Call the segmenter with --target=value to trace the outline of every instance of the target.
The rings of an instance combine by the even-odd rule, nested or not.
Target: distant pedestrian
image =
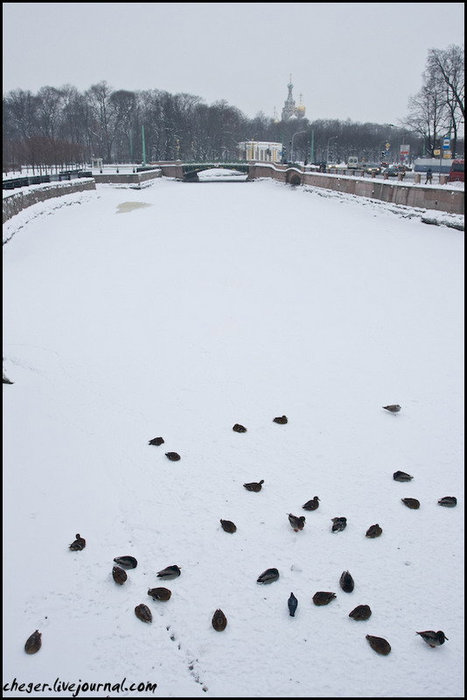
[[[430,168],[428,168],[426,172],[426,177],[425,184],[432,184],[432,169]]]

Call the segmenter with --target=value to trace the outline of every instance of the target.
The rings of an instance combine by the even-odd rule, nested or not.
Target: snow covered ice
[[[295,188],[270,181],[187,184],[162,178],[140,191],[98,185],[96,191],[69,195],[28,208],[4,224],[3,372],[14,384],[4,386],[4,683],[126,683],[157,683],[156,691],[80,692],[80,697],[463,697],[463,685],[463,230],[423,224],[421,212],[306,187]],[[122,586],[111,578],[115,557],[137,558]],[[442,629],[449,641],[432,650],[416,632]],[[385,638],[392,649],[386,657],[374,652],[365,635]],[[34,630],[41,632],[42,648],[30,656],[23,647]],[[328,606],[315,606],[311,600],[318,590],[337,594]],[[181,576],[164,582],[156,573],[173,564],[181,568]],[[171,590],[170,600],[153,600],[147,592],[161,584]],[[261,572],[276,567],[280,577],[266,586],[256,583]],[[369,620],[353,620],[348,614],[359,605],[371,606]],[[306,515],[306,527],[294,533],[286,514]],[[219,633],[211,624],[215,610],[222,610],[229,624]],[[144,624],[133,612],[142,603],[152,611],[152,623]],[[356,585],[349,594],[338,583],[343,571],[349,571]],[[68,550],[78,532],[87,541],[83,551]],[[331,532],[334,517],[347,518],[345,531]],[[457,496],[455,508],[440,507],[439,498]],[[260,492],[248,492],[242,484],[264,480]],[[403,484],[392,479],[398,469],[414,477]],[[401,498],[418,498],[419,510],[405,508]],[[306,512],[301,506],[317,495],[320,507]],[[377,522],[383,533],[372,540],[364,535]],[[298,602],[294,618],[289,614],[288,601],[292,591]],[[236,532],[224,532],[220,519],[234,522]],[[395,415],[382,408],[393,403],[402,407]],[[167,451],[180,454],[179,462],[166,459]],[[240,434],[231,429],[237,422],[248,429]],[[274,417],[286,415],[288,424],[275,424]],[[164,445],[147,444],[160,435]]]

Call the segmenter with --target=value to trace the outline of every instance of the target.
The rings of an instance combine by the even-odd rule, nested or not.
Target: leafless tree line
[[[464,48],[456,45],[451,45],[445,50],[429,49],[426,68],[423,74],[423,85],[419,92],[409,100],[410,113],[405,122],[406,126],[418,134],[424,139],[425,149],[429,156],[433,156],[435,149],[439,147],[441,139],[447,136],[451,138],[451,151],[454,158],[458,154],[460,138],[462,133],[462,153],[463,151],[463,134],[465,109]]]
[[[306,162],[346,161],[350,154],[370,162],[399,160],[400,145],[409,145],[412,157],[431,155],[448,128],[453,136],[454,151],[459,149],[464,110],[463,49],[454,46],[445,51],[432,49],[429,53],[423,87],[410,102],[410,114],[400,125],[365,123],[337,120],[316,120],[311,122],[306,118],[278,121],[259,113],[252,120],[223,99],[208,106],[200,97],[185,93],[173,94],[156,89],[140,91],[115,90],[103,80],[82,93],[69,84],[59,88],[44,86],[36,93],[19,89],[8,92],[3,99],[3,169],[14,169],[21,165],[64,167],[68,165],[89,163],[92,157],[101,157],[106,162],[146,162],[180,159],[188,161],[238,161],[238,142],[250,140],[281,142],[284,146],[284,159]]]

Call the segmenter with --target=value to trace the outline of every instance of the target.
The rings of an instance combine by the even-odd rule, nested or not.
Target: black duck
[[[319,591],[314,594],[312,599],[314,604],[318,606],[328,605],[335,597],[336,599],[336,594],[332,592]]]
[[[344,530],[347,524],[347,520],[346,517],[334,517],[336,518],[332,518],[333,525],[332,526],[332,532],[336,532]]]
[[[355,620],[368,620],[371,615],[371,608],[367,605],[358,605],[349,613],[349,617]]]
[[[427,630],[420,632],[416,632],[416,634],[420,635],[425,642],[431,647],[434,648],[443,644],[444,644],[445,640],[448,640],[443,631],[437,631]]]
[[[171,461],[179,461],[181,458],[179,454],[175,452],[168,452],[164,455]]]
[[[319,505],[319,501],[320,499],[316,496],[310,500],[305,503],[302,507],[303,509],[311,511],[318,509]]]
[[[260,491],[264,482],[264,478],[258,482],[252,482],[243,484],[244,488],[250,491],[256,492]]]
[[[165,601],[169,600],[172,594],[170,590],[164,587],[157,587],[148,590],[147,594],[152,597],[153,600]]]
[[[303,530],[305,522],[305,517],[303,516],[298,517],[290,513],[289,512],[288,517],[291,526],[295,532],[298,532],[299,530]]]
[[[366,537],[370,538],[374,538],[379,537],[382,533],[382,528],[378,525],[380,524],[375,524],[371,526],[370,526],[366,532]]]
[[[152,614],[150,609],[144,604],[140,604],[135,607],[135,615],[142,621],[148,623],[152,622]]]
[[[449,507],[455,507],[457,504],[457,498],[453,496],[446,496],[438,500],[438,504],[442,506]]]
[[[383,410],[384,409],[392,413],[396,413],[400,411],[401,410],[401,406],[397,404],[395,404],[391,405],[383,406]]]
[[[217,631],[222,631],[226,629],[227,623],[227,619],[225,615],[221,609],[217,609],[214,613],[212,619],[212,624],[213,628]]]
[[[407,482],[413,479],[413,476],[412,476],[407,473],[397,470],[399,471],[394,472],[393,475],[393,479],[400,482]]]
[[[419,509],[420,507],[420,503],[417,499],[413,498],[404,498],[400,500],[409,508],[412,509]]]
[[[137,561],[135,557],[128,555],[124,556],[113,558],[113,561],[120,566],[126,569],[132,569],[137,567]]]
[[[232,429],[233,429],[233,431],[240,433],[244,433],[248,430],[243,425],[239,424],[235,424]]]
[[[282,416],[273,418],[273,422],[280,424],[287,424],[288,422],[288,420],[286,416],[284,415]]]
[[[181,572],[181,568],[176,565],[171,565],[160,571],[157,574],[158,577],[168,579],[172,579],[180,576]]]
[[[161,437],[155,437],[148,442],[149,445],[152,445],[159,446],[164,443],[164,439]]]
[[[258,583],[267,584],[271,583],[279,579],[279,573],[277,568],[269,568],[260,575],[257,580]]]
[[[349,593],[354,590],[354,582],[353,578],[349,572],[350,571],[344,571],[341,576],[339,582],[341,587],[343,591]]]
[[[290,616],[294,617],[298,605],[298,601],[296,597],[294,595],[292,591],[291,593],[288,600],[288,607]]]
[[[34,654],[38,652],[41,647],[41,634],[37,629],[26,641],[24,649],[27,654]]]
[[[379,654],[383,655],[387,655],[391,652],[391,647],[388,641],[384,638],[367,634],[366,638],[373,650]]]
[[[232,521],[220,519],[221,527],[222,525],[223,530],[229,533],[235,533],[237,529],[235,524]]]
[[[73,551],[80,551],[84,549],[86,545],[86,543],[85,539],[81,537],[79,533],[78,534],[77,532],[75,541],[69,545],[69,549]]]
[[[120,567],[116,566],[114,566],[112,570],[112,575],[114,580],[117,584],[122,585],[127,581],[127,574],[125,570]]]

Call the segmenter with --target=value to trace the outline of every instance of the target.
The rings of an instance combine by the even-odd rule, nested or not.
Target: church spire
[[[283,107],[281,117],[284,122],[292,118],[303,118],[305,115],[305,108],[302,102],[302,96],[300,93],[300,102],[298,107],[296,107],[292,92],[294,86],[292,82],[292,75],[290,74],[289,78],[289,82],[287,86],[288,90],[288,95]]]
[[[295,102],[293,98],[292,91],[293,87],[292,80],[292,76],[290,73],[290,78],[289,82],[287,86],[288,90],[288,94],[287,98],[284,103],[284,106],[282,110],[282,120],[285,121],[289,119],[295,115]]]

